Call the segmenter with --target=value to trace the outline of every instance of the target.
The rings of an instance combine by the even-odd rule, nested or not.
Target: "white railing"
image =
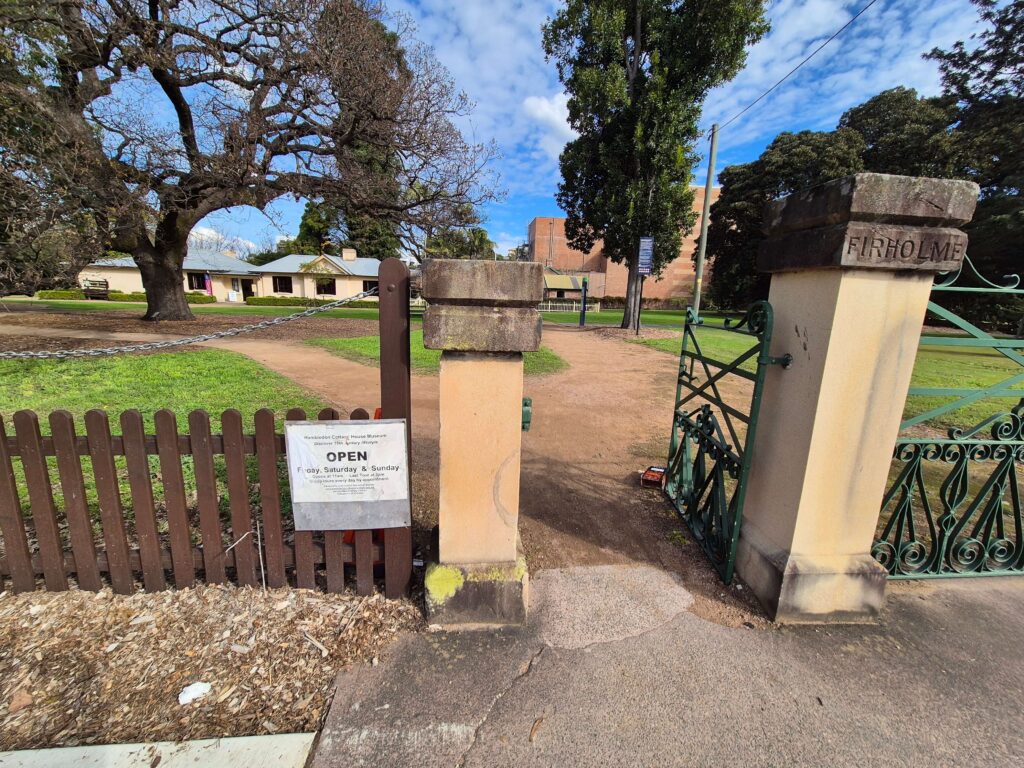
[[[539,310],[543,312],[570,312],[579,313],[582,308],[582,302],[578,300],[554,299],[556,300],[547,300],[540,303]],[[600,311],[601,303],[587,300],[587,311]]]

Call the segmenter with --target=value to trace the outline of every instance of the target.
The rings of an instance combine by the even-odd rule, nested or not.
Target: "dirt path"
[[[694,611],[729,625],[751,620],[756,611],[740,589],[723,587],[695,544],[681,545],[670,537],[683,528],[658,491],[639,489],[638,472],[652,464],[665,464],[677,364],[672,356],[593,331],[545,325],[543,343],[570,363],[562,373],[526,379],[525,391],[533,398],[534,416],[531,431],[524,435],[521,534],[533,569],[646,561],[679,573],[696,596]],[[371,410],[379,404],[379,370],[334,356],[323,349],[288,341],[232,338],[204,344],[244,354],[314,392],[344,412],[360,406]],[[413,376],[414,515],[420,549],[427,545],[427,533],[437,520],[438,412],[438,381],[436,376]],[[139,341],[173,338],[162,334],[119,333],[61,328],[0,325],[0,334]]]

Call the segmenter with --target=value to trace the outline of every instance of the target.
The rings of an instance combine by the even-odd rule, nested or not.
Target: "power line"
[[[848,28],[862,15],[874,5],[879,0],[871,0],[853,16],[853,17],[793,68],[787,74],[740,111],[719,126],[719,130],[723,129],[729,125],[753,107],[776,89]],[[709,134],[708,130],[702,136]]]

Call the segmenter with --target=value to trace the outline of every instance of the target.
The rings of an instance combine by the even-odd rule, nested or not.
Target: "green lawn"
[[[912,379],[912,387],[952,387],[965,388],[989,386],[1021,371],[1020,367],[993,350],[958,348],[941,348],[930,347],[919,349]],[[1016,402],[1010,398],[990,398],[941,415],[932,422],[932,426],[943,428],[954,427],[966,428],[976,425],[994,413],[1009,410]],[[712,329],[701,329],[697,334],[704,354],[724,362],[735,358],[750,346],[749,338]],[[923,413],[952,400],[946,397],[933,397],[913,396],[908,399],[904,413],[904,418]],[[680,352],[681,336],[659,339],[636,339],[637,343],[677,356]],[[1024,398],[1024,383],[1015,388]],[[743,367],[753,371],[753,364],[749,362]]]
[[[134,313],[141,316],[146,309],[143,303],[69,300],[32,300],[31,305],[59,311],[74,312],[116,311]],[[303,307],[289,307],[234,305],[190,305],[195,315],[227,315],[275,317],[287,315],[302,311]],[[654,327],[681,328],[685,319],[685,310],[644,310],[641,315],[641,325]],[[376,308],[343,308],[328,310],[318,315],[326,317],[377,320],[379,314]],[[620,308],[587,313],[587,325],[618,326],[622,323],[623,312]],[[580,314],[569,312],[541,312],[545,321],[558,324],[578,325]],[[718,313],[703,314],[705,323],[710,326],[722,325],[723,317]],[[4,299],[8,303],[29,303],[28,299]],[[415,324],[421,322],[421,315],[414,314],[411,321]]]
[[[47,415],[51,410],[64,409],[74,414],[78,428],[84,430],[83,414],[91,408],[105,409],[110,413],[112,430],[118,432],[117,414],[134,407],[144,415],[148,429],[152,429],[152,415],[158,409],[169,408],[177,414],[180,426],[185,425],[189,411],[201,408],[208,411],[216,424],[221,411],[237,407],[250,429],[256,409],[268,407],[281,416],[290,407],[302,407],[312,411],[324,406],[322,402],[297,385],[240,354],[218,350],[197,350],[147,355],[129,355],[62,361],[0,361],[0,410],[6,427],[10,430],[12,412],[30,408],[38,413],[43,430],[48,432]]]
[[[0,414],[8,435],[13,435],[12,414],[19,409],[32,409],[38,414],[42,433],[49,434],[48,413],[61,408],[74,414],[79,435],[85,434],[83,413],[96,407],[108,411],[112,433],[120,434],[119,414],[134,407],[142,413],[148,434],[153,434],[153,413],[162,408],[172,409],[177,416],[179,433],[188,433],[188,413],[200,408],[210,413],[212,432],[220,433],[220,413],[232,407],[241,411],[246,431],[252,431],[254,413],[261,408],[271,408],[281,422],[288,408],[299,407],[314,414],[327,404],[290,381],[240,354],[218,350],[200,350],[144,355],[131,355],[63,361],[0,361]],[[115,464],[119,476],[122,501],[130,529],[133,516],[124,457],[116,457]],[[86,498],[95,522],[99,519],[95,485],[88,460],[84,460]],[[190,455],[181,459],[187,497],[192,504],[196,490],[194,467]],[[222,455],[214,459],[214,468],[220,482],[222,517],[228,514],[225,489],[226,469]],[[14,461],[14,471],[22,508],[28,508],[28,496],[20,461]],[[55,500],[60,508],[64,506],[54,457],[48,463]],[[162,500],[158,459],[149,457],[158,503]],[[290,502],[286,483],[282,483],[282,503],[286,511]],[[251,482],[256,482],[254,460],[248,461]]]
[[[348,338],[323,338],[310,340],[306,343],[324,348],[336,355],[367,365],[379,365],[380,349],[379,337],[375,336]],[[439,370],[441,352],[437,350],[429,350],[423,347],[423,332],[417,330],[410,333],[411,355],[411,365],[415,372],[432,374]],[[568,366],[558,355],[545,347],[537,351],[524,354],[524,370],[526,375],[539,375],[557,372]]]
[[[32,300],[33,305],[61,311],[119,311],[143,314],[145,305],[141,303],[69,300]],[[302,311],[304,307],[287,307],[236,305],[190,305],[194,314],[273,316],[282,316]],[[641,318],[642,325],[681,327],[685,318],[684,310],[643,310]],[[320,316],[359,319],[378,319],[378,310],[371,308],[343,308],[323,312]],[[623,314],[623,310],[603,310],[599,312],[590,311],[587,315],[587,325],[620,325]],[[579,313],[555,312],[542,312],[544,320],[552,323],[578,325]],[[721,318],[708,314],[705,318],[708,324],[721,323]],[[29,303],[23,299],[4,299],[10,303]],[[412,321],[417,322],[420,317],[414,316]]]
[[[31,304],[49,309],[69,312],[112,311],[130,312],[141,316],[145,311],[145,304],[128,302],[85,301],[71,300],[33,300]],[[195,315],[229,315],[273,317],[288,315],[303,311],[306,307],[298,306],[292,307],[236,305],[217,305],[202,304],[190,306]],[[319,316],[341,318],[377,320],[379,314],[376,308],[342,308],[323,311]],[[4,299],[9,303],[30,303],[25,300],[15,299]]]

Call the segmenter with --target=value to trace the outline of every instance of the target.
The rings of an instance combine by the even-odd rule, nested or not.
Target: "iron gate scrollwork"
[[[1024,574],[1024,540],[1019,472],[1024,453],[1024,357],[1020,353],[1024,340],[991,335],[937,302],[933,294],[958,293],[1015,296],[1024,295],[1016,276],[1007,276],[1008,285],[998,286],[979,275],[968,258],[960,272],[936,283],[927,314],[960,331],[959,335],[928,334],[921,337],[922,348],[944,348],[969,352],[994,353],[1015,366],[1003,380],[986,386],[911,387],[908,397],[953,398],[904,420],[900,430],[912,429],[898,438],[893,455],[895,478],[883,499],[880,521],[871,553],[895,579]],[[944,436],[936,427],[944,422],[963,422],[963,409],[993,398],[1010,398],[1020,400],[1012,409],[996,408],[972,427],[947,427]],[[976,287],[959,284],[965,269]]]
[[[737,323],[726,320],[721,328],[708,326],[688,309],[684,330],[665,485],[665,493],[726,584],[732,580],[744,500],[766,368],[773,364],[790,365],[791,356],[774,358],[768,355],[773,321],[771,304],[765,301],[755,303]],[[727,397],[722,390],[727,381],[731,386],[737,379],[754,384],[749,403],[738,403],[745,397]],[[703,347],[698,332],[702,328],[709,332]],[[749,345],[737,354],[728,350],[741,346],[744,338]]]

